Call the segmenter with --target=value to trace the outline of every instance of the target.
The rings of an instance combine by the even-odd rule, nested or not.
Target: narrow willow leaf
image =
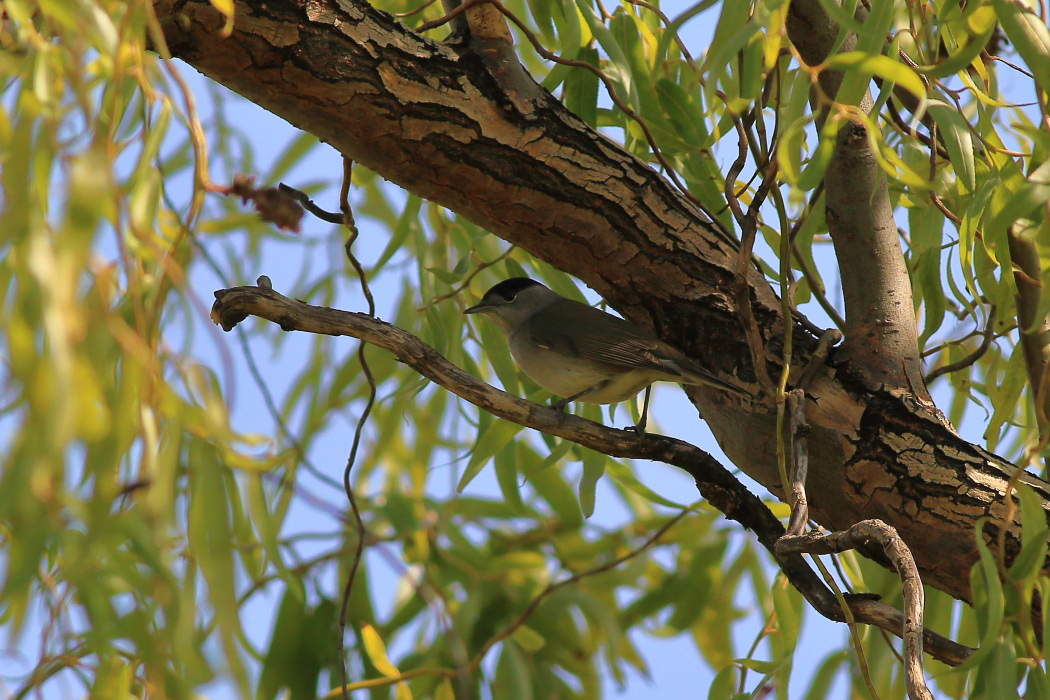
[[[559,518],[565,522],[566,526],[577,527],[583,523],[582,514],[577,496],[556,469],[539,469],[529,475],[529,482],[536,491],[548,504]]]
[[[532,677],[522,651],[512,642],[508,641],[503,644],[496,666],[492,687],[493,697],[511,700],[534,700]]]
[[[680,510],[685,506],[663,497],[639,481],[630,467],[614,459],[609,459],[605,467],[605,471],[620,484],[652,503]]]
[[[1042,505],[1042,501],[1031,487],[1020,482],[1016,486],[1016,492],[1021,504],[1022,546],[1021,550],[1009,569],[1009,578],[1014,581],[1022,581],[1034,576],[1041,570],[1046,555],[1048,534],[1050,534],[1050,527],[1047,522],[1047,514]]]
[[[435,691],[434,700],[455,700],[455,696],[451,680],[449,678],[445,678]]]
[[[401,675],[397,668],[388,660],[386,649],[382,639],[371,625],[366,624],[361,627],[361,642],[370,661],[380,673],[387,677],[393,678]]]
[[[555,26],[555,33],[561,39],[562,47],[561,57],[569,60],[579,58],[582,51],[589,47],[592,40],[591,32],[583,25],[582,15],[573,0],[538,0],[549,5],[551,18]],[[544,88],[552,91],[566,80],[572,72],[586,70],[558,63],[547,75],[541,84]]]
[[[811,681],[804,700],[822,700],[826,698],[832,682],[843,666],[848,664],[849,658],[844,651],[834,651],[827,655],[818,668]]]
[[[606,455],[584,448],[583,465],[583,471],[579,486],[579,493],[581,508],[586,519],[594,513],[597,482],[605,473],[605,466],[608,459]]]
[[[737,676],[738,674],[736,666],[731,665],[724,668],[716,674],[709,687],[707,696],[708,700],[730,700],[735,697],[735,692],[738,681]]]
[[[528,652],[535,652],[540,650],[545,645],[546,641],[544,637],[527,625],[522,624],[511,635],[515,642],[524,650]]]
[[[598,122],[597,110],[599,87],[599,77],[591,71],[583,68],[575,67],[568,72],[565,77],[562,90],[562,100],[566,107],[593,128],[597,128]],[[591,47],[580,48],[578,59],[596,67],[599,63],[598,50]]]
[[[515,441],[506,445],[497,452],[493,459],[496,478],[505,502],[516,511],[524,511],[525,507],[521,497],[518,464],[518,445]]]
[[[318,138],[308,132],[304,131],[298,134],[285,148],[278,156],[270,170],[269,176],[273,182],[283,177],[294,167],[304,159],[311,150],[319,144]]]
[[[469,462],[457,484],[457,492],[461,492],[473,479],[487,462],[501,449],[506,445],[522,430],[522,426],[508,421],[496,420],[489,428],[480,434],[471,455]]]
[[[962,193],[972,192],[976,185],[976,175],[972,137],[969,124],[956,108],[938,100],[930,100],[927,104],[927,111],[934,118],[939,132],[942,136],[952,164],[955,170],[959,187]]]
[[[979,559],[972,569],[970,575],[971,589],[976,620],[980,636],[980,645],[976,652],[961,664],[946,671],[944,675],[962,674],[982,664],[995,650],[1002,627],[1004,617],[1005,601],[996,563],[983,538],[982,531],[986,518],[980,518],[975,529],[975,537],[979,553]]]
[[[1008,38],[1034,75],[1037,83],[1044,91],[1050,91],[1050,31],[1045,22],[1029,8],[1020,3],[1007,0],[992,0],[999,22]]]
[[[698,94],[695,100],[692,94],[679,84],[667,78],[660,78],[656,83],[655,87],[662,109],[676,129],[676,133],[692,148],[698,150],[710,145],[710,137],[704,125],[704,113]]]

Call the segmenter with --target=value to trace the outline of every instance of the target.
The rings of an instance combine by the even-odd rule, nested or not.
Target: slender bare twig
[[[303,192],[297,189],[291,187],[282,182],[278,184],[278,190],[292,197],[305,209],[316,217],[326,222],[340,225],[344,223],[344,217],[342,213],[333,212],[329,212],[323,209],[316,204]]]
[[[927,385],[939,377],[971,366],[983,356],[991,346],[995,336],[996,307],[992,305],[986,324],[981,343],[976,349],[958,361],[935,368],[925,375],[924,380]]]
[[[436,0],[427,0],[423,4],[412,10],[399,13],[394,13],[393,16],[402,19],[410,17],[423,11],[428,7],[438,1]]]
[[[805,398],[803,389],[793,389],[787,393],[788,432],[787,437],[789,448],[788,453],[791,458],[790,484],[791,488],[790,496],[791,510],[787,531],[788,536],[798,536],[803,534],[809,515],[805,485],[808,469],[808,443],[807,439],[808,429],[804,410]]]
[[[795,387],[807,392],[818,371],[823,367],[831,347],[835,345],[842,340],[842,334],[834,329],[829,329],[822,334]]]
[[[432,298],[428,303],[421,307],[417,308],[417,311],[422,311],[428,307],[455,296],[467,288],[477,274],[489,267],[507,258],[514,251],[515,246],[511,245],[508,249],[495,258],[481,263],[471,272],[457,285],[449,292]]]

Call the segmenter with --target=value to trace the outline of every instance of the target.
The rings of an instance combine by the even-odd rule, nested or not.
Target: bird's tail
[[[744,389],[717,378],[688,359],[682,358],[665,364],[672,365],[682,376],[681,383],[691,385],[706,385],[746,398],[755,399],[754,395]]]

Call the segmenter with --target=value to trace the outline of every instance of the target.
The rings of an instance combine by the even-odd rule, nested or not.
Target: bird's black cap
[[[534,286],[542,286],[539,282],[525,277],[517,277],[505,280],[495,285],[486,292],[484,296],[486,298],[497,295],[508,301],[516,295],[522,290]]]

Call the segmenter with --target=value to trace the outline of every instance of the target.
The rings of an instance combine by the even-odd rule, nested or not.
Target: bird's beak
[[[493,307],[492,305],[483,301],[475,305],[465,309],[463,313],[466,314],[482,313]]]

